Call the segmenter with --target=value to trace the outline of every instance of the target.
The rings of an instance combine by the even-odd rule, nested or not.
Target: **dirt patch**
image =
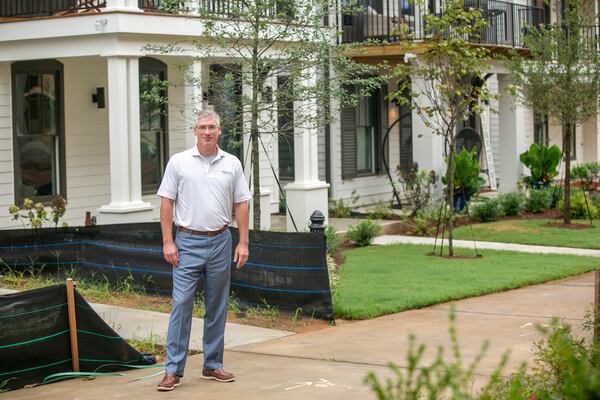
[[[433,257],[437,257],[447,259],[478,259],[482,258],[482,255],[469,256],[463,255],[456,255],[452,256],[446,255],[442,255],[430,253],[429,256]]]
[[[572,223],[568,224],[560,223],[548,223],[540,226],[545,227],[556,227],[566,229],[578,230],[589,229],[595,229],[595,225],[586,224],[582,224]]]
[[[278,311],[266,312],[253,308],[254,312],[242,311],[236,315],[229,311],[227,321],[229,322],[266,328],[301,333],[324,329],[330,326],[328,321],[318,319],[285,311]],[[119,292],[91,292],[81,291],[87,302],[111,305],[121,307],[167,313],[171,313],[171,301],[170,297],[165,297]],[[21,291],[34,289],[40,285],[34,285],[34,281],[26,278],[12,279],[0,276],[0,287]]]

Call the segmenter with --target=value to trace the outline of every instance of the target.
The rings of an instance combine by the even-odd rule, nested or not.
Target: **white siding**
[[[0,63],[0,228],[9,227],[13,225],[8,214],[8,206],[14,203],[14,177],[12,149],[12,128],[11,105],[11,70],[10,63]]]
[[[60,59],[64,66],[65,135],[66,167],[66,191],[68,203],[65,221],[70,225],[84,225],[86,211],[90,211],[93,215],[97,215],[97,208],[101,205],[110,203],[109,139],[108,130],[108,107],[100,109],[90,100],[97,87],[104,87],[106,94],[108,89],[106,59],[98,57]],[[106,97],[107,106],[110,99]]]

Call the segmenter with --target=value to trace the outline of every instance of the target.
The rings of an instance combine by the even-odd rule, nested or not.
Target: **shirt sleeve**
[[[172,157],[167,164],[164,175],[163,179],[157,193],[158,196],[168,198],[172,200],[175,200],[177,196],[178,185],[179,181],[179,175],[178,171],[177,164],[175,157]]]
[[[238,160],[236,167],[235,174],[235,183],[233,199],[234,203],[240,203],[248,200],[252,197],[249,189],[248,184],[244,176],[242,167]]]

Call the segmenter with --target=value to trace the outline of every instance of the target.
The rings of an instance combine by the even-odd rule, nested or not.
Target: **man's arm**
[[[178,252],[173,241],[172,229],[174,200],[165,197],[161,197],[160,212],[160,220],[163,242],[163,253],[164,259],[174,267],[178,266],[179,260]]]
[[[247,261],[249,254],[248,243],[249,245],[249,210],[248,201],[239,202],[234,204],[235,217],[239,233],[239,242],[235,249],[234,258],[234,262],[237,262],[236,268],[241,268]]]

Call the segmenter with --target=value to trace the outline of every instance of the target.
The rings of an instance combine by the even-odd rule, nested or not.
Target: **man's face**
[[[197,120],[194,130],[194,134],[196,137],[200,145],[209,147],[216,146],[219,137],[221,133],[221,130],[214,119],[210,117],[208,117]]]

